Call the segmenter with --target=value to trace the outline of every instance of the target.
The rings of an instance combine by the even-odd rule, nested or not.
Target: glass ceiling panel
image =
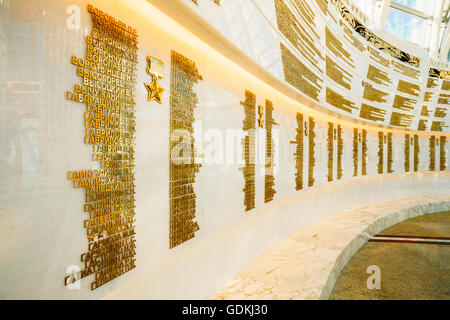
[[[435,4],[435,0],[395,0],[391,1],[397,3],[424,13],[427,15],[431,15]]]
[[[404,40],[414,43],[418,45],[423,45],[427,34],[427,20],[404,12],[390,7],[387,17],[386,22],[385,29],[398,37]],[[405,0],[404,2],[408,1],[412,2],[415,0]]]

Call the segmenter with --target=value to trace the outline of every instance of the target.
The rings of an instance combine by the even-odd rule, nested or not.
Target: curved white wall
[[[0,298],[102,298],[106,297],[137,298],[208,298],[244,266],[291,232],[321,217],[341,209],[377,200],[387,200],[419,194],[447,194],[449,183],[448,164],[445,171],[440,171],[440,147],[436,145],[435,172],[429,173],[429,134],[375,127],[333,117],[308,108],[301,102],[289,98],[228,59],[188,32],[146,1],[94,1],[94,6],[136,28],[139,36],[136,94],[136,146],[135,151],[137,268],[93,291],[89,287],[90,280],[83,279],[79,290],[71,290],[63,285],[67,266],[80,264],[80,254],[86,250],[82,190],[75,190],[67,179],[67,170],[93,168],[97,165],[89,159],[92,147],[84,144],[84,106],[65,99],[65,92],[79,82],[70,56],[84,57],[86,47],[85,37],[92,27],[85,0],[75,2],[81,13],[80,29],[69,28],[67,10],[74,2],[44,0],[25,2],[2,1],[0,52],[1,73],[0,152],[0,242]],[[195,112],[197,149],[202,149],[205,156],[194,186],[197,197],[196,219],[200,227],[194,238],[169,250],[169,135],[170,53],[172,49],[194,61],[203,79],[194,87],[200,102]],[[274,129],[274,148],[278,163],[275,169],[275,199],[264,205],[265,128],[258,129],[259,158],[256,167],[256,208],[245,213],[244,204],[242,162],[236,155],[233,161],[225,162],[231,150],[242,151],[241,142],[227,134],[242,134],[243,108],[240,102],[245,99],[245,89],[256,94],[256,103],[264,105],[266,98],[273,102],[275,120],[281,125]],[[306,120],[312,116],[316,124],[314,185],[308,188],[308,137],[304,136],[304,190],[295,190],[295,145],[289,143],[297,136],[296,112],[301,112]],[[165,75],[160,84],[165,90],[161,104],[147,101],[147,92],[143,83],[150,81],[146,69],[146,55],[165,61]],[[336,182],[336,141],[334,141],[333,182],[328,182],[327,143],[328,121],[343,129],[342,181]],[[393,174],[377,175],[378,131],[393,134]],[[363,177],[361,171],[361,141],[358,154],[359,168],[357,176],[353,177],[352,141],[354,128],[367,130],[368,149],[367,176]],[[420,148],[418,173],[404,174],[404,134],[417,134]],[[387,157],[384,153],[384,173]],[[220,155],[222,150],[225,164]]]

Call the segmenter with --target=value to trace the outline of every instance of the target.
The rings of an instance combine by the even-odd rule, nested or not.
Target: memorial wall
[[[226,1],[215,6],[207,1],[203,1],[193,8],[198,15],[262,67],[278,79],[287,83],[315,103],[325,107],[340,115],[379,124],[418,131],[439,132],[448,132],[448,117],[450,81],[450,66],[446,63],[434,65],[423,49],[416,48],[415,52],[409,52],[411,45],[405,49],[403,43],[397,43],[383,39],[384,31],[378,35],[368,28],[368,19],[348,0],[254,0],[250,1]]]
[[[2,69],[0,91],[0,178],[0,299],[29,298],[97,299],[102,298],[209,298],[254,259],[294,231],[322,217],[359,204],[417,195],[447,194],[450,179],[448,157],[450,146],[449,115],[450,79],[449,70],[432,64],[428,58],[387,42],[365,27],[366,21],[346,1],[264,0],[173,0],[172,13],[161,1],[141,0],[96,1],[5,0],[0,3],[0,61]],[[193,34],[175,20],[181,8],[208,25],[203,34]],[[264,81],[251,69],[234,62],[235,57],[247,57],[275,78],[273,82]],[[231,41],[238,51],[220,52],[202,38],[220,30],[218,41]],[[282,84],[297,95],[287,95],[276,88]]]

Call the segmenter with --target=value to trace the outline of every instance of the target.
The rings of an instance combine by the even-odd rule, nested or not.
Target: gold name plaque
[[[73,91],[67,91],[66,98],[86,105],[84,116],[85,132],[84,143],[92,146],[92,161],[99,163],[96,168],[68,171],[68,178],[72,183],[74,188],[83,188],[85,196],[83,227],[86,231],[88,250],[80,255],[84,268],[77,273],[67,274],[64,279],[64,286],[91,275],[95,276],[89,287],[93,290],[135,268],[135,197],[134,158],[135,120],[135,94],[137,55],[137,31],[88,4],[88,11],[92,16],[93,28],[91,34],[87,36],[86,58],[72,57],[72,62],[76,67],[77,74],[82,79],[81,84],[75,84]]]

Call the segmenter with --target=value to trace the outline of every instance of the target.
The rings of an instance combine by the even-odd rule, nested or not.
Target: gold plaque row
[[[387,173],[392,173],[393,171],[392,164],[393,166],[393,154],[392,137],[392,133],[390,132],[386,134],[383,132],[378,132],[378,173],[381,174],[384,172],[384,144],[388,143],[387,144]]]
[[[429,141],[429,171],[433,171],[435,170],[436,154],[436,137],[434,136],[430,136]]]
[[[326,58],[326,75],[331,79],[342,86],[348,90],[351,90],[351,83],[352,75],[346,71],[336,63],[327,55]]]
[[[391,79],[387,73],[371,65],[369,65],[368,72],[366,78],[380,85],[383,85],[387,87],[392,84],[392,80]]]
[[[320,40],[320,38],[316,31],[314,20],[315,20],[315,13],[305,1],[295,0],[275,0],[275,5],[278,29],[283,34],[302,56],[306,60],[310,62],[321,74],[323,72],[319,67],[318,60],[324,61],[322,53],[316,45]],[[292,11],[288,6],[294,9]],[[297,15],[299,19],[295,16]]]
[[[333,34],[328,28],[329,27],[325,27],[325,44],[328,49],[333,53],[335,57],[341,58],[344,61],[350,66],[348,67],[354,68],[354,62],[350,54],[344,47],[343,43],[336,38]],[[348,81],[351,81],[352,75],[348,73],[347,72]]]
[[[73,170],[68,172],[68,179],[72,181],[74,188],[83,188],[85,195],[84,212],[88,215],[83,222],[88,242],[88,251],[81,254],[81,262],[85,264],[83,269],[77,273],[67,274],[64,280],[65,286],[92,274],[96,276],[89,287],[93,290],[135,268],[135,205],[134,160],[135,120],[135,91],[137,63],[137,31],[88,4],[88,11],[92,16],[93,27],[91,34],[87,36],[86,58],[72,57],[72,62],[76,67],[77,75],[81,77],[81,84],[75,84],[73,91],[67,91],[66,96],[69,100],[85,104],[86,108],[84,115],[85,133],[84,142],[93,146],[92,161],[98,161],[99,169]]]
[[[195,232],[199,230],[199,224],[194,220],[196,217],[196,195],[194,191],[194,186],[196,175],[202,165],[195,162],[195,154],[193,131],[193,124],[195,120],[194,110],[197,106],[198,99],[193,87],[202,77],[199,73],[195,63],[178,52],[171,50],[170,95],[170,186],[169,190],[170,208],[170,216],[169,247],[172,248],[179,245],[195,236]]]
[[[255,115],[256,111],[256,98],[255,94],[247,90],[245,92],[245,100],[240,103],[244,107],[245,117],[243,121],[243,130],[247,132],[247,134],[242,141],[244,153],[245,167],[239,169],[244,171],[243,172],[245,183],[244,190],[244,200],[245,212],[255,208],[255,179],[256,169],[255,165],[256,139],[256,119]]]
[[[354,102],[351,101],[345,98],[341,94],[337,93],[328,87],[326,87],[326,102],[335,107],[341,110],[351,113],[353,109],[357,109]]]
[[[327,174],[328,181],[332,181],[333,179],[333,162],[334,156],[333,149],[334,143],[333,124],[332,122],[328,122],[328,131],[327,138],[328,158],[328,176]]]
[[[320,92],[322,88],[320,84],[323,80],[317,74],[309,69],[286,47],[280,42],[283,67],[284,75],[284,79],[290,84],[306,95],[315,100],[319,101],[318,97]]]
[[[414,149],[414,164],[413,168],[414,172],[417,172],[419,167],[419,156],[420,150],[419,143],[419,139],[418,135],[414,135],[413,141]]]
[[[309,117],[309,131],[307,122],[303,122],[303,114],[297,113],[297,131],[296,140],[289,142],[298,145],[294,154],[296,163],[296,171],[295,178],[297,191],[303,189],[303,133],[309,132],[309,156],[308,167],[309,172],[308,177],[308,185],[312,187],[314,180],[313,176],[314,164],[314,153],[313,134],[314,124]],[[342,159],[344,142],[342,136],[343,131],[340,125],[335,126],[333,122],[328,122],[327,137],[327,154],[328,172],[327,177],[328,181],[334,181],[334,166],[335,152],[334,141],[337,140],[337,179],[341,179],[343,174]],[[378,174],[384,174],[384,165],[386,161],[386,173],[394,173],[393,165],[394,161],[393,154],[393,132],[378,132],[378,133],[378,155],[377,170]],[[352,150],[353,164],[353,177],[358,176],[359,168],[359,144],[362,143],[362,157],[361,161],[362,171],[362,176],[367,175],[367,158],[368,154],[367,135],[367,131],[364,129],[360,132],[358,128],[353,128],[353,146]],[[429,171],[436,171],[436,145],[440,147],[439,162],[439,170],[443,171],[447,169],[446,146],[447,136],[441,136],[438,138],[432,135],[429,139]],[[410,150],[413,146],[414,158],[414,172],[417,172],[419,168],[419,156],[420,152],[419,139],[418,135],[411,136],[405,133],[404,140],[404,168],[405,172],[410,172]],[[387,151],[385,157],[385,144]]]
[[[325,61],[322,53],[316,45],[320,40],[320,36],[317,34],[314,22],[315,18],[314,12],[307,2],[298,0],[274,0],[276,12],[277,24],[279,30],[296,49],[303,59],[315,67],[313,71],[304,64],[286,47],[281,42],[280,44],[285,80],[300,91],[317,101],[319,92],[322,88],[320,84],[322,80],[320,76],[324,72],[319,66],[321,61]],[[293,11],[289,8],[293,8]]]
[[[353,144],[352,149],[353,169],[353,177],[356,177],[358,174],[358,165],[359,145],[359,135],[358,128],[354,128],[353,131]]]
[[[387,142],[388,146],[387,151],[387,173],[393,173],[393,167],[392,169],[393,163],[393,139],[392,141],[393,137],[392,132],[389,132],[387,135]]]
[[[337,180],[341,179],[343,174],[342,160],[343,150],[343,146],[344,142],[342,136],[342,129],[341,125],[338,125],[337,128],[338,129],[334,128],[334,124],[332,122],[328,122],[327,142],[328,156],[328,173],[327,177],[328,181],[333,181],[334,176],[333,171],[334,173],[334,141],[337,140]]]
[[[337,179],[339,180],[342,178],[343,174],[342,157],[343,155],[344,141],[342,136],[343,132],[341,125],[338,125],[337,132]]]
[[[304,146],[304,133],[303,114],[297,112],[296,117],[297,125],[296,132],[295,141],[291,141],[291,143],[296,144],[296,152],[294,153],[296,165],[296,169],[295,180],[296,190],[300,190],[303,189],[303,168]]]
[[[439,146],[440,144],[440,170],[442,171],[446,170],[447,166],[447,157],[446,148],[445,148],[447,140],[446,136],[441,136],[439,140],[440,141]]]
[[[309,141],[308,146],[309,150],[308,159],[308,185],[309,187],[313,186],[313,185],[315,181],[314,177],[315,155],[315,135],[316,137],[315,130],[315,122],[313,118],[309,116],[309,122],[308,135]]]
[[[274,143],[272,137],[272,129],[273,125],[278,125],[273,118],[273,106],[272,101],[266,100],[265,104],[266,120],[265,119],[266,127],[266,146],[265,181],[265,189],[264,202],[266,203],[272,201],[276,192],[274,188],[275,180],[273,172],[274,168],[274,148],[273,150]]]
[[[362,131],[362,176],[367,175],[367,158],[368,154],[367,139],[367,132],[364,128]]]
[[[361,150],[361,172],[362,176],[367,175],[367,157],[368,153],[367,142],[367,132],[364,128],[360,133],[358,128],[354,128],[353,133],[353,146],[352,150],[353,156],[353,175],[355,178],[358,174],[359,168],[359,143],[363,144],[362,145]]]
[[[377,171],[380,175],[381,174],[385,171],[383,169],[384,151],[384,137],[385,137],[383,132],[378,132],[378,160]]]
[[[411,147],[410,146],[412,141],[409,134],[405,134],[404,141],[405,146],[404,153],[405,153],[404,158],[404,168],[405,172],[410,172],[410,151]]]

